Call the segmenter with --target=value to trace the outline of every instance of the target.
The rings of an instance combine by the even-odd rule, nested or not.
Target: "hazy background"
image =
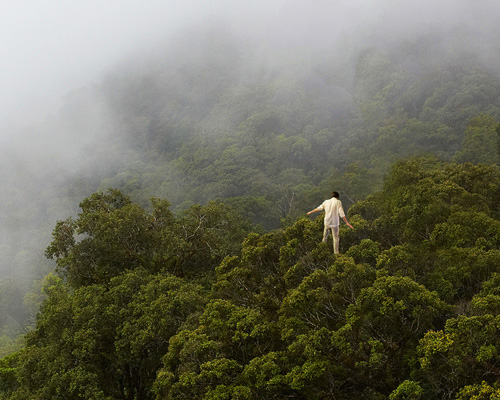
[[[13,123],[38,121],[57,109],[62,97],[67,91],[99,81],[103,73],[130,54],[145,48],[154,49],[189,26],[224,23],[243,34],[253,36],[259,45],[277,52],[304,48],[324,50],[339,41],[391,41],[404,39],[431,29],[444,31],[458,22],[475,27],[478,35],[489,30],[494,23],[500,7],[494,0],[468,1],[464,0],[418,1],[377,0],[277,0],[273,1],[203,0],[114,0],[75,2],[60,0],[22,0],[14,2],[3,0],[0,18],[0,48],[2,56],[0,82],[0,121]],[[2,129],[1,138],[10,135],[8,129]]]
[[[107,103],[92,88],[117,71],[140,69],[170,55],[163,52],[174,44],[186,55],[196,58],[201,48],[196,47],[197,35],[204,35],[212,26],[223,34],[233,36],[245,63],[271,66],[291,73],[312,68],[318,59],[327,58],[345,66],[350,66],[349,53],[350,48],[393,46],[429,32],[441,33],[443,43],[462,42],[474,48],[486,65],[497,68],[500,51],[498,22],[500,6],[496,0],[305,0],[248,1],[228,0],[89,0],[80,2],[63,0],[21,0],[14,2],[3,0],[1,4],[0,23],[0,165],[2,176],[0,187],[0,278],[19,279],[38,275],[33,271],[46,271],[48,267],[43,255],[56,220],[76,215],[79,198],[92,192],[113,165],[102,140],[112,140],[117,128],[115,116]],[[64,189],[67,179],[82,179],[81,192],[72,193]],[[196,44],[182,49],[186,43]]]

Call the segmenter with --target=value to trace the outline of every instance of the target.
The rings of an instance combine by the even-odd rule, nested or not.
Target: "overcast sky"
[[[332,40],[344,31],[369,33],[382,29],[405,34],[462,19],[481,26],[484,15],[495,15],[500,8],[496,1],[486,0],[268,0],[9,0],[0,0],[1,9],[0,18],[0,127],[8,120],[28,121],[38,119],[55,108],[65,92],[98,81],[104,72],[137,48],[154,45],[183,26],[217,18],[229,20],[234,26],[261,36],[262,40],[270,40],[283,46],[307,45]]]
[[[22,115],[28,109],[44,112],[55,104],[65,91],[87,84],[126,53],[143,43],[156,39],[162,34],[173,28],[173,24],[180,24],[187,18],[188,10],[180,5],[184,2],[175,0],[162,1],[148,0],[87,0],[83,1],[69,0],[5,0],[1,2],[0,27],[1,74],[0,115],[2,119],[14,113],[16,118]]]

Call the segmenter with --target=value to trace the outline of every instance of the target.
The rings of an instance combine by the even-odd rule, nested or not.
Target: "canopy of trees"
[[[334,255],[330,244],[321,243],[322,219],[300,219],[286,228],[256,234],[235,212],[220,204],[190,207],[180,218],[171,214],[167,201],[155,199],[147,211],[118,191],[98,192],[83,201],[77,218],[57,223],[47,255],[57,260],[58,273],[47,277],[43,289],[47,296],[23,350],[0,360],[1,393],[4,399],[230,399],[494,399],[500,394],[500,300],[500,170],[495,166],[443,162],[431,157],[409,159],[395,163],[381,190],[350,207],[349,216],[355,230],[341,229],[341,255]]]

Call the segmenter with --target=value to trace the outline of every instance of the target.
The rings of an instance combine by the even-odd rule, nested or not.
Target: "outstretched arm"
[[[322,208],[318,207],[314,209],[308,212],[307,211],[307,215],[309,215],[316,212],[322,211]]]
[[[353,228],[353,227],[348,221],[346,217],[344,217],[346,216],[342,217],[347,226],[349,226],[352,230]]]

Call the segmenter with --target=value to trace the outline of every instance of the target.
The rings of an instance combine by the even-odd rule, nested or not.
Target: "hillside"
[[[103,80],[68,93],[58,113],[27,129],[29,141],[1,146],[0,165],[5,174],[0,185],[3,195],[0,217],[0,355],[9,354],[23,346],[20,335],[31,329],[24,349],[2,360],[1,381],[5,399],[57,398],[136,399],[199,398],[327,398],[334,393],[340,398],[470,398],[481,391],[495,397],[497,388],[496,278],[499,258],[500,63],[497,59],[499,36],[496,26],[476,30],[465,24],[415,35],[373,39],[348,37],[313,48],[262,48],[249,37],[235,35],[228,27],[201,27],[183,32],[153,51],[147,49],[111,69]],[[334,190],[338,190],[356,230],[342,232],[340,257],[334,258],[329,247],[320,244],[321,220],[304,220],[304,213],[319,204]],[[31,157],[19,159],[24,150]]]
[[[347,54],[340,58],[325,55],[318,59],[314,58],[300,66],[275,65],[265,59],[256,64],[251,44],[243,45],[223,32],[209,32],[201,39],[188,37],[148,64],[156,67],[124,67],[123,71],[110,74],[101,89],[117,118],[119,137],[132,158],[130,163],[103,181],[100,188],[119,187],[145,205],[151,196],[167,198],[179,211],[187,206],[219,199],[240,206],[243,212],[269,229],[278,227],[281,221],[292,221],[336,186],[350,204],[381,188],[382,178],[391,164],[399,158],[420,154],[434,154],[445,160],[493,163],[497,162],[496,129],[499,117],[500,75],[471,44],[470,32],[457,30],[450,39],[432,33],[402,43],[345,48]]]

